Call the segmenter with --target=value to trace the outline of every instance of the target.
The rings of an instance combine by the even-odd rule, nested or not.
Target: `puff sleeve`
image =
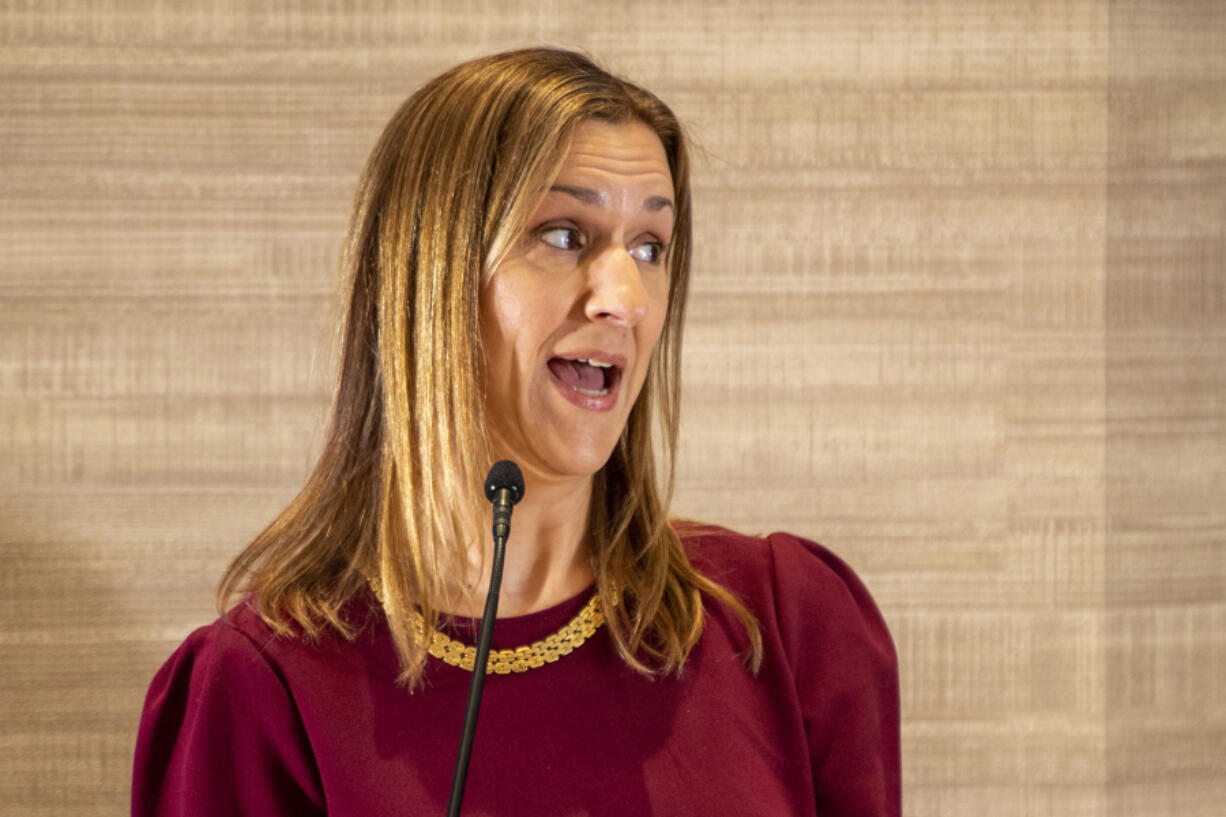
[[[136,745],[132,798],[132,817],[209,817],[225,815],[324,815],[323,792],[307,736],[285,680],[251,636],[222,621],[194,632],[163,666],[153,680],[144,705]]]
[[[898,817],[901,811],[900,778],[900,716],[898,670],[895,648],[883,618],[862,582],[847,565],[819,544],[778,532],[770,536],[779,633],[796,688],[809,745],[817,812],[824,817]]]

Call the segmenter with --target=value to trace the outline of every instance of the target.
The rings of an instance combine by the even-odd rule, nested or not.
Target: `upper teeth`
[[[578,359],[578,362],[586,363],[592,366],[600,368],[609,368],[613,366],[613,364],[593,359]]]

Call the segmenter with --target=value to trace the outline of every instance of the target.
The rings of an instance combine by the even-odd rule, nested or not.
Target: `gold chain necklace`
[[[598,595],[594,595],[563,628],[545,638],[514,649],[490,650],[486,672],[502,675],[525,672],[554,662],[578,648],[604,623],[605,619]],[[477,648],[455,640],[435,629],[431,635],[427,653],[451,665],[471,672],[474,668]],[[420,612],[414,609],[412,613],[414,627],[419,638],[425,637],[425,622]],[[382,603],[382,594],[372,579],[369,584],[377,599]]]
[[[581,646],[605,621],[598,594],[594,595],[573,619],[556,632],[543,639],[512,649],[491,650],[488,658],[487,672],[501,675],[524,672],[552,663]],[[471,672],[475,667],[476,647],[459,642],[436,630],[431,635],[428,651],[430,655],[448,664]],[[418,637],[424,637],[425,627],[421,613],[413,610],[414,622]]]

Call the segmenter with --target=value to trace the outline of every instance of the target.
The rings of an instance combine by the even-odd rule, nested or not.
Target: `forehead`
[[[662,142],[653,130],[641,122],[612,123],[600,121],[587,121],[578,125],[573,132],[555,182],[566,184],[574,183],[611,193],[628,188],[645,195],[664,195],[671,198],[673,189],[671,172]]]

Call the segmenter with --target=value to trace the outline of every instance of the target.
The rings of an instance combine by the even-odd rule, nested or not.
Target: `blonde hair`
[[[356,629],[342,608],[370,582],[376,586],[402,666],[401,682],[416,683],[423,673],[427,646],[414,627],[414,609],[437,625],[449,577],[462,576],[483,510],[480,486],[490,459],[483,414],[484,363],[479,322],[479,297],[483,276],[513,244],[557,173],[576,125],[586,121],[643,122],[660,137],[672,172],[676,223],[670,244],[668,313],[648,378],[610,460],[594,478],[589,517],[590,556],[610,632],[626,664],[643,673],[678,671],[703,629],[702,593],[726,605],[745,625],[754,669],[761,660],[761,639],[754,617],[729,591],[695,571],[667,518],[679,421],[681,331],[688,287],[691,233],[689,163],[684,134],[674,114],[652,93],[608,73],[580,54],[554,49],[528,49],[485,57],[457,66],[424,85],[395,113],[369,157],[356,194],[343,260],[352,285],[343,331],[338,386],[323,452],[303,490],[231,564],[218,586],[218,604],[223,610],[235,593],[250,592],[255,609],[278,633],[317,637],[328,627],[351,639]],[[653,428],[658,422],[663,438],[663,479],[657,473]]]

